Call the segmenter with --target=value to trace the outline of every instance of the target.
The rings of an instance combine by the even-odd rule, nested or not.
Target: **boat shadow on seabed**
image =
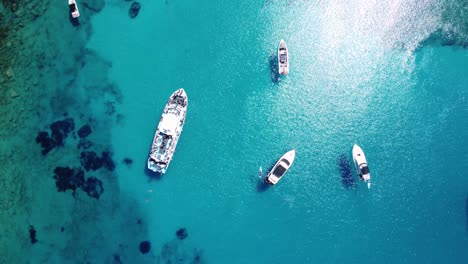
[[[342,184],[345,189],[356,189],[357,185],[353,177],[352,168],[350,162],[346,156],[345,154],[341,154],[338,159],[338,164],[341,177],[341,180]]]
[[[281,79],[278,70],[278,61],[276,53],[274,53],[274,52],[270,54],[269,59],[269,64],[271,76],[271,80],[274,84],[278,84]]]
[[[269,189],[270,185],[267,183],[266,183],[264,178],[261,179],[260,178],[257,184],[257,191],[259,192],[263,192]]]
[[[73,18],[71,14],[69,14],[69,19],[71,24],[75,27],[79,26],[80,24],[80,23],[78,19],[79,18]]]

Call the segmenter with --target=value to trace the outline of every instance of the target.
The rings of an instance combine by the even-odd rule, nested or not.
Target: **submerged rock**
[[[106,151],[102,153],[102,157],[100,157],[93,151],[85,151],[81,153],[80,160],[82,165],[85,169],[86,171],[99,169],[104,166],[104,167],[112,172],[115,168],[115,164],[111,157],[111,153]]]
[[[83,185],[82,188],[82,190],[86,192],[89,196],[94,198],[99,199],[104,190],[102,183],[103,182],[94,177],[89,177]]]
[[[133,161],[132,159],[128,158],[124,158],[123,161],[123,163],[127,165],[128,166],[132,165]]]
[[[37,239],[36,236],[36,232],[35,228],[31,225],[29,227],[29,234],[31,243],[34,244],[39,241]]]
[[[129,14],[130,18],[135,18],[138,14],[140,10],[141,6],[140,3],[135,1],[135,2],[132,3],[130,8],[129,10]]]
[[[49,152],[55,147],[64,145],[64,141],[70,132],[74,131],[74,122],[72,118],[66,118],[66,119],[55,122],[50,125],[51,132],[50,136],[47,131],[40,131],[36,138],[36,142],[40,144],[43,148],[42,155],[46,155]]]
[[[92,170],[96,170],[102,167],[102,161],[100,157],[93,151],[83,151],[80,156],[80,160],[82,165],[85,169],[87,171]]]
[[[87,124],[85,125],[83,125],[78,131],[78,135],[80,138],[84,138],[91,134],[92,131],[90,126]]]
[[[176,231],[176,235],[178,239],[183,240],[188,237],[188,233],[186,229],[187,228],[181,228]]]
[[[142,254],[144,254],[148,253],[151,249],[151,243],[148,241],[142,241],[139,246],[139,249]]]
[[[102,153],[102,158],[101,158],[103,166],[110,171],[113,171],[115,168],[115,164],[113,160],[112,161],[111,153],[107,151],[103,152]]]
[[[55,141],[49,136],[48,132],[42,131],[40,131],[37,136],[36,139],[36,143],[38,143],[41,145],[42,149],[42,155],[45,155],[53,149],[56,145]]]
[[[74,120],[71,118],[66,118],[66,119],[52,123],[50,126],[50,128],[52,132],[51,136],[52,138],[55,142],[57,146],[63,146],[64,142],[64,140],[68,135],[68,134],[74,130]]]
[[[84,173],[81,169],[72,169],[68,167],[56,167],[54,170],[55,176],[54,174],[54,178],[56,181],[56,186],[58,191],[60,192],[64,192],[69,189],[73,191],[74,194],[76,190],[76,189],[81,187],[84,183],[85,182]]]

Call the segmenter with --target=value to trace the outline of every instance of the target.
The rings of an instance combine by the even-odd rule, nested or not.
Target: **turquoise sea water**
[[[58,254],[43,252],[52,249],[42,247],[32,253],[48,257],[46,262],[67,263],[119,263],[112,255],[118,254],[122,263],[174,263],[316,263],[466,263],[468,259],[468,138],[468,49],[458,46],[445,46],[429,37],[444,23],[440,18],[444,5],[436,2],[360,1],[342,3],[331,1],[142,1],[140,14],[134,20],[128,17],[129,2],[109,0],[102,11],[91,18],[92,34],[85,48],[97,53],[111,65],[107,73],[93,68],[86,73],[99,81],[104,73],[118,90],[118,122],[101,124],[99,120],[105,111],[101,100],[86,100],[86,106],[94,117],[94,135],[109,143],[117,166],[114,172],[116,186],[104,186],[104,197],[115,187],[120,193],[111,199],[124,204],[133,201],[132,206],[112,215],[96,213],[100,225],[114,226],[116,217],[126,218],[125,225],[107,229],[88,229],[88,233],[101,233],[104,241],[91,245],[74,241],[86,255],[77,254],[71,259]],[[161,179],[150,179],[145,170],[147,155],[161,113],[170,94],[181,86],[187,91],[189,101],[186,122],[173,160],[166,174]],[[356,186],[347,189],[343,184],[339,163],[340,157],[352,162],[351,148],[357,142],[366,154],[374,185],[369,189],[359,181],[351,168]],[[296,160],[281,182],[273,187],[265,188],[259,184],[258,170],[261,165],[265,174],[282,154],[296,148]],[[271,66],[280,38],[287,42],[290,52],[290,75],[277,80]],[[138,253],[138,242],[151,240],[151,253],[144,255]],[[175,240],[175,231],[184,226],[190,235],[183,241]],[[145,230],[139,233],[123,232],[137,225],[137,218],[145,223]],[[69,87],[79,91],[91,85],[82,79]],[[127,167],[119,161],[130,157],[134,163]],[[73,218],[73,213],[65,212],[66,218]],[[49,188],[56,189],[51,179]]]

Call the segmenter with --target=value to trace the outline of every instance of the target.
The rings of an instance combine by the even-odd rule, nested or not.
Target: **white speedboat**
[[[360,179],[361,180],[367,183],[368,188],[370,188],[371,183],[370,182],[370,173],[364,152],[362,150],[356,143],[353,147],[352,153],[353,159],[357,172],[358,175]]]
[[[67,1],[69,2],[69,10],[72,17],[73,18],[78,18],[80,15],[78,8],[78,7],[75,0],[71,0]]]
[[[295,150],[290,150],[281,157],[276,163],[265,179],[265,182],[269,183],[270,185],[274,185],[279,182],[279,181],[282,177],[287,171],[289,169],[293,162],[295,157]]]
[[[156,131],[153,141],[147,164],[148,169],[161,174],[165,173],[169,165],[175,151],[175,149],[184,125],[188,103],[188,99],[184,89],[181,88],[173,93],[170,97],[165,107]]]
[[[282,38],[281,40],[278,47],[278,66],[279,74],[285,75],[289,73],[289,54],[287,46],[284,40]]]

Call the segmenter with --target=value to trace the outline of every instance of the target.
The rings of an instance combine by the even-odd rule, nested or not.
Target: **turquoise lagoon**
[[[140,14],[134,20],[128,17],[129,2],[109,1],[103,10],[91,18],[93,33],[85,46],[112,64],[107,77],[118,87],[121,99],[116,108],[122,119],[108,126],[107,132],[117,167],[115,171],[122,200],[130,196],[136,209],[120,212],[129,219],[141,218],[146,224],[146,233],[128,237],[151,241],[152,252],[140,255],[137,242],[104,254],[119,254],[122,262],[154,263],[167,261],[163,254],[178,256],[178,263],[192,263],[191,252],[201,252],[200,262],[215,263],[466,263],[468,259],[467,213],[468,177],[468,50],[458,45],[445,45],[432,36],[446,23],[442,20],[443,2],[366,1],[342,2],[330,1],[168,1],[142,1]],[[147,155],[161,112],[170,94],[181,86],[186,90],[189,100],[186,123],[171,166],[162,178],[152,180],[145,171]],[[373,184],[370,190],[359,181],[354,189],[342,185],[339,159],[343,155],[351,162],[351,147],[356,143],[362,147],[368,158]],[[279,185],[266,189],[259,187],[258,168],[269,169],[284,152],[296,148],[296,160]],[[291,73],[277,81],[271,66],[279,39],[285,39],[290,50]],[[185,226],[189,235],[187,239],[177,242],[174,231]],[[170,253],[162,253],[166,242],[178,243]],[[132,166],[125,166],[120,161],[127,157],[133,160]],[[102,104],[92,105],[98,119]],[[113,244],[113,235],[108,233],[106,244]],[[100,258],[89,257],[91,263],[105,261]],[[111,218],[101,214],[100,222]],[[70,262],[83,263],[79,258]]]

